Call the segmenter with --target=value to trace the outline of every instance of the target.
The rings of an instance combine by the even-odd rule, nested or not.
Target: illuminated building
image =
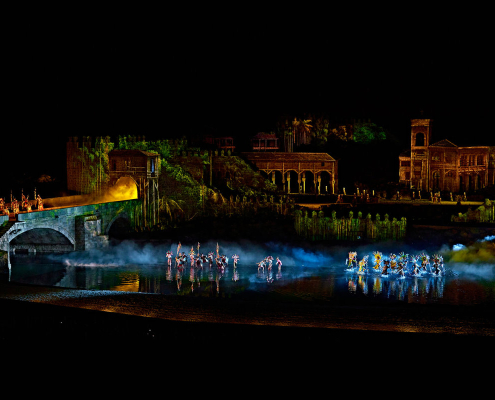
[[[275,133],[268,133],[260,132],[251,139],[252,144],[252,151],[279,151],[278,139]]]
[[[247,152],[240,154],[245,158],[274,183],[281,185],[285,193],[306,193],[331,194],[338,193],[338,172],[337,161],[327,153],[309,153],[287,152]]]
[[[430,144],[431,138],[431,119],[411,119],[411,150],[400,154],[399,159],[400,164],[399,171],[399,178],[401,183],[413,189],[432,191],[438,190],[455,192],[474,191],[495,183],[495,146],[482,146],[460,147],[446,139]]]

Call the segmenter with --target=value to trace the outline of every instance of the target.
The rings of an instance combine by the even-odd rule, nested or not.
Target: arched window
[[[425,146],[425,141],[424,134],[420,132],[418,132],[415,137],[416,141],[415,145],[418,146]]]

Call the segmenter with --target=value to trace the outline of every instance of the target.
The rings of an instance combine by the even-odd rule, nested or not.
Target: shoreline
[[[427,345],[441,341],[442,345],[467,343],[471,345],[484,343],[495,338],[495,308],[488,305],[453,306],[394,302],[390,304],[330,301],[288,301],[282,297],[271,295],[250,295],[233,298],[218,297],[171,296],[155,294],[68,289],[11,283],[0,283],[0,339],[11,341],[21,341],[28,340],[32,343],[82,340],[99,343],[139,340],[165,345],[171,340],[185,337],[217,339],[221,337],[227,343],[232,345],[235,340],[248,339],[253,335],[277,335],[280,341],[290,343],[297,338],[314,341],[313,346],[322,345],[329,340],[337,340],[350,345],[356,338],[398,341],[410,340]]]

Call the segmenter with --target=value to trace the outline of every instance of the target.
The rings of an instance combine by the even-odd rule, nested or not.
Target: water
[[[11,282],[79,289],[156,293],[164,295],[220,297],[241,298],[245,296],[268,295],[293,301],[335,301],[340,303],[381,302],[435,303],[461,305],[480,304],[495,304],[495,267],[491,261],[470,262],[454,261],[445,263],[445,273],[440,278],[429,275],[399,279],[395,276],[384,278],[377,274],[360,275],[345,271],[345,261],[347,249],[330,249],[319,251],[269,244],[262,246],[239,244],[227,244],[221,247],[220,254],[239,254],[241,258],[236,269],[231,263],[223,270],[205,265],[201,268],[168,266],[164,255],[168,249],[176,252],[177,244],[150,245],[127,242],[107,249],[89,252],[47,256],[17,255],[12,257]],[[271,270],[258,268],[257,262],[270,254],[274,257],[279,256],[284,264],[280,269],[274,263]],[[453,260],[463,255],[460,251],[469,252],[469,247],[459,246],[454,249],[442,250]],[[373,261],[371,248],[357,248],[359,260],[366,254],[370,254],[370,267]],[[202,246],[201,252],[215,251],[215,245]],[[480,246],[493,245],[489,242],[480,240]],[[190,246],[180,250],[189,253]],[[396,253],[404,250],[399,248]]]

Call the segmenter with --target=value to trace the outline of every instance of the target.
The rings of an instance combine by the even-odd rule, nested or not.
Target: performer
[[[197,269],[198,268],[202,268],[203,265],[201,256],[199,255],[198,255],[195,261]]]
[[[398,262],[403,264],[403,269],[407,270],[407,264],[409,255],[404,253],[405,252],[401,252],[399,255],[399,259]]]
[[[382,253],[377,251],[376,250],[373,254],[375,259],[374,269],[377,273],[379,271],[381,267],[382,257]]]
[[[279,270],[281,269],[282,263],[282,261],[278,258],[280,257],[276,257],[276,264]]]
[[[192,246],[191,249],[189,253],[190,260],[191,262],[191,266],[194,266],[195,254],[194,249]]]
[[[382,276],[388,276],[388,270],[390,266],[390,261],[388,260],[384,260],[383,264],[384,264],[382,271]]]
[[[170,251],[169,250],[166,254],[167,260],[168,258],[167,262],[168,266],[171,266],[172,262],[171,260],[172,260],[173,253]]]
[[[413,263],[412,268],[412,274],[416,276],[419,276],[420,272],[419,266],[417,262],[418,262],[419,256],[411,256],[411,262]]]
[[[421,255],[419,257],[421,261],[421,272],[427,272],[427,265],[429,265],[429,257],[427,254],[423,253],[421,253]]]
[[[363,274],[366,272],[367,272],[367,265],[368,255],[367,255],[360,261],[359,262],[359,268],[358,273]]]
[[[392,272],[395,272],[395,270],[397,266],[397,262],[396,258],[397,256],[395,254],[391,253],[390,256],[390,270],[391,268]]]
[[[353,262],[355,268],[357,261],[357,252],[349,252],[348,259],[346,259],[346,264],[348,269],[352,269],[353,267]]]
[[[237,264],[239,260],[239,256],[236,254],[235,253],[232,257],[234,266],[235,269],[237,266]]]
[[[432,273],[438,276],[439,275],[441,274],[441,268],[440,270],[441,260],[441,256],[440,256],[436,254],[432,257],[433,262],[432,269]]]

